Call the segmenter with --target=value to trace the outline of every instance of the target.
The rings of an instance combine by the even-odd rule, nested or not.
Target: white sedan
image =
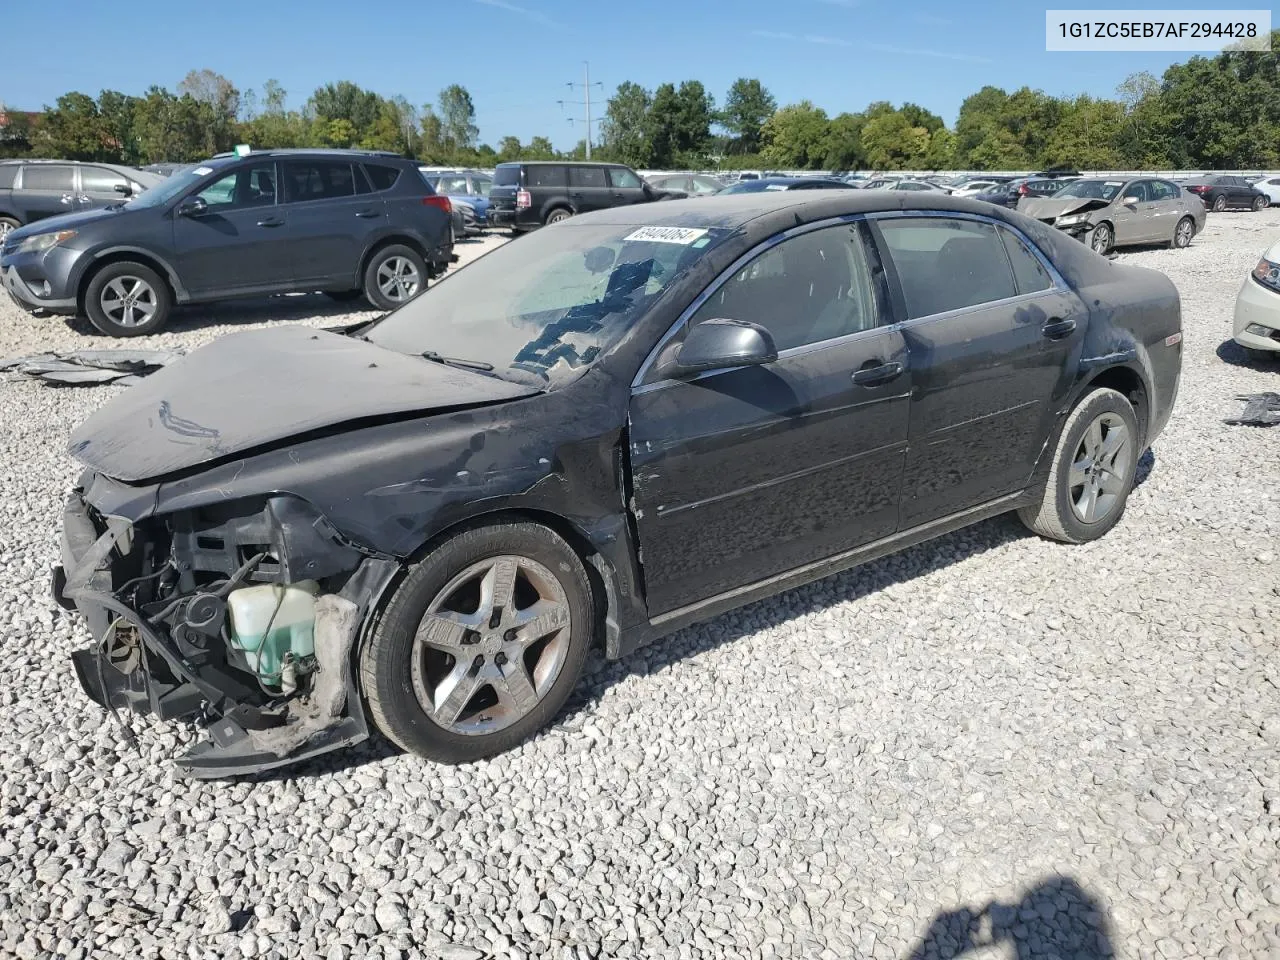
[[[1258,180],[1253,183],[1253,187],[1267,195],[1271,206],[1280,205],[1280,176],[1272,175]]]
[[[1280,242],[1276,242],[1265,254],[1244,282],[1238,294],[1235,307],[1233,331],[1235,340],[1256,360],[1280,359]]]

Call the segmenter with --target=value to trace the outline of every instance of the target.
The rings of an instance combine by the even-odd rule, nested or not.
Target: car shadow
[[[169,334],[190,332],[209,327],[247,325],[275,321],[286,322],[350,316],[354,314],[368,314],[370,318],[380,312],[361,297],[343,302],[336,301],[321,293],[279,295],[257,298],[235,299],[200,304],[175,306],[172,315],[160,334]],[[66,317],[68,328],[79,334],[107,339],[84,317]]]
[[[992,948],[1004,948],[1003,956],[1011,955],[1019,959],[1069,957],[1075,960],[1109,960],[1115,956],[1111,919],[1104,905],[1071,877],[1054,875],[1041,881],[1014,904],[994,900],[984,905],[939,912],[906,956],[906,960],[961,960],[968,956],[989,956]]]
[[[1276,352],[1274,359],[1268,360],[1261,360],[1253,358],[1243,347],[1232,339],[1226,339],[1216,348],[1215,353],[1219,359],[1230,365],[1260,370],[1276,369],[1280,367],[1280,351]]]

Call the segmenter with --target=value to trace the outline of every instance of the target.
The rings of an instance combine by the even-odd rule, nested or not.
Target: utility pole
[[[603,88],[603,84],[599,81],[593,84],[590,80],[589,67],[589,61],[584,61],[584,80],[581,84],[574,82],[568,82],[567,86],[572,90],[580,86],[584,89],[584,99],[579,101],[567,101],[563,100],[557,101],[562,107],[566,105],[585,106],[586,136],[585,140],[586,154],[586,159],[591,159],[592,139],[592,131],[591,102],[590,91],[593,86]],[[572,124],[574,118],[569,118]]]

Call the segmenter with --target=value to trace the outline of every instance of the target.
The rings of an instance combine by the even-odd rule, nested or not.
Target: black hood
[[[103,407],[77,428],[70,439],[69,452],[89,466],[113,478],[133,482],[157,478],[335,426],[488,404],[535,394],[538,389],[443,365],[329,332],[297,325],[229,335],[158,371]]]

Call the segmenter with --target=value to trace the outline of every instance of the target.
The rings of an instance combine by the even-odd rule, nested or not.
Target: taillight
[[[422,197],[423,205],[436,207],[441,210],[447,215],[452,215],[452,205],[450,200],[447,196],[439,195],[431,195]]]
[[[1024,184],[1019,186],[1018,190],[1019,196],[1028,196],[1032,193],[1027,186]]]
[[[1193,185],[1187,187],[1188,190],[1198,194],[1207,192],[1211,188],[1206,185]]]
[[[516,197],[516,205],[517,209],[526,209],[531,207],[531,195],[529,191],[525,190],[518,190]]]

